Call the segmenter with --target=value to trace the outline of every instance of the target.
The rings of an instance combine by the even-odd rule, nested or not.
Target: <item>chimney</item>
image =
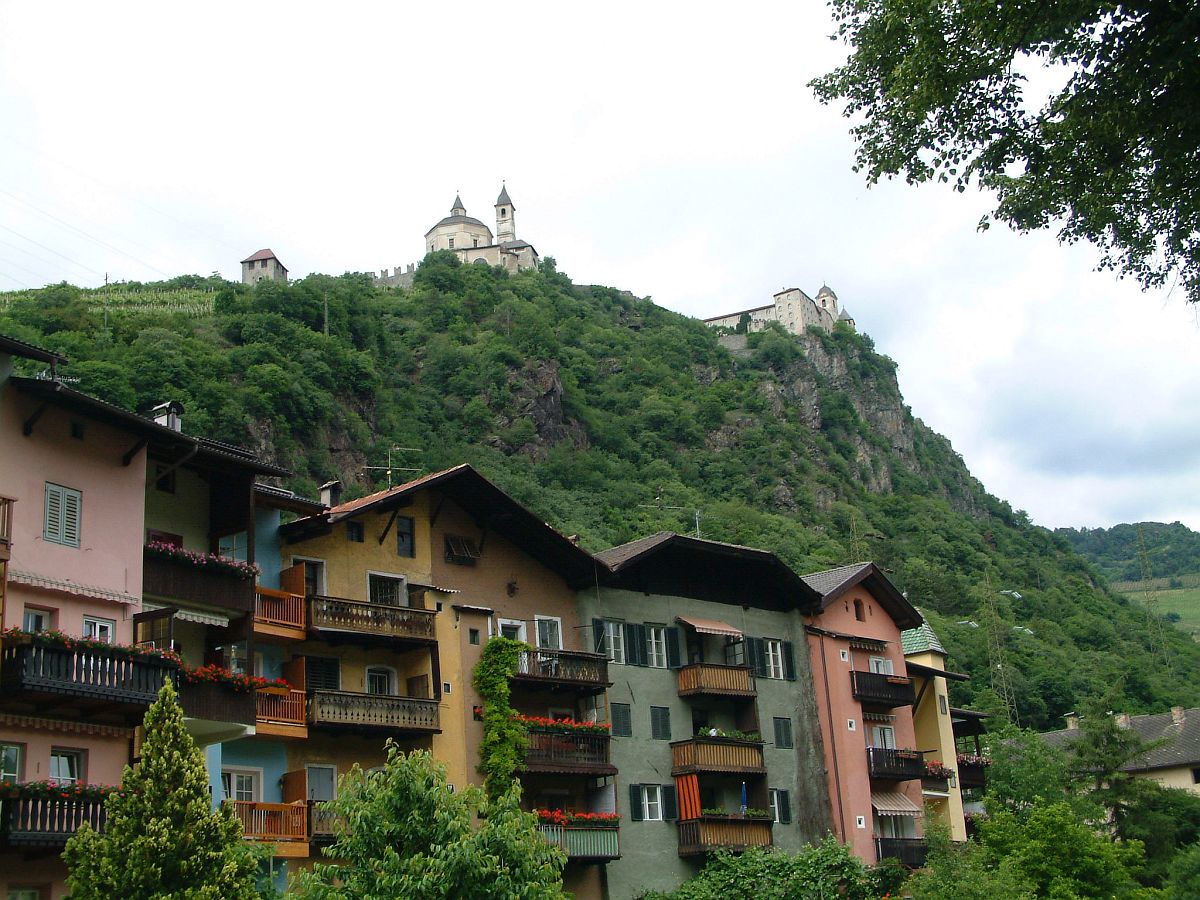
[[[1131,716],[1127,713],[1120,713],[1115,716],[1117,724],[1120,728],[1127,729],[1131,726]]]
[[[1065,715],[1067,730],[1078,730],[1079,726],[1079,717],[1074,713],[1070,713]]]
[[[1179,706],[1172,706],[1171,711],[1172,723],[1176,725],[1180,725],[1184,724],[1185,718],[1185,711],[1183,707]]]
[[[151,415],[156,424],[162,425],[176,432],[182,432],[182,414],[184,410],[181,403],[171,400],[153,407]]]
[[[334,479],[320,486],[320,501],[325,507],[330,508],[337,506],[340,502],[343,487],[341,481]]]

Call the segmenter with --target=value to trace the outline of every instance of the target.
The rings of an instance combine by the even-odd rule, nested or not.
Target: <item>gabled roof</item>
[[[718,319],[723,319],[769,309],[774,309],[774,304],[769,304],[761,306],[711,317],[701,320],[707,322],[714,321]]]
[[[1122,770],[1133,772],[1157,769],[1200,765],[1200,708],[1178,709],[1174,711],[1158,714],[1129,716],[1129,726],[1146,742],[1163,741],[1163,745],[1151,750],[1122,766]],[[1041,737],[1053,746],[1063,749],[1082,735],[1080,729],[1065,729],[1058,731],[1043,733]]]
[[[324,511],[324,506],[318,501],[302,497],[289,490],[255,481],[253,488],[257,507],[287,510],[304,515],[312,515]]]
[[[37,361],[54,364],[64,364],[68,362],[66,357],[54,351],[49,350],[0,334],[0,352]]]
[[[278,263],[278,258],[273,251],[269,249],[263,249],[241,261],[243,263],[267,259],[275,259]]]
[[[504,204],[512,206],[512,202],[507,192],[506,185],[502,184],[502,189],[495,204],[497,206],[504,205]]]
[[[407,504],[413,495],[424,490],[434,489],[460,506],[485,528],[498,532],[533,558],[557,573],[574,586],[594,582],[597,561],[590,554],[503,491],[467,463],[424,476],[403,484],[334,506],[314,515],[296,520],[281,527],[280,532],[287,539],[293,541],[326,532],[333,523],[371,511],[380,511]]]
[[[181,460],[186,457],[189,465],[208,465],[214,468],[270,476],[286,476],[290,474],[286,469],[261,461],[252,451],[231,444],[181,433],[123,408],[82,393],[54,380],[14,377],[8,380],[19,392],[145,439],[148,445],[155,450],[171,452],[172,456]]]
[[[613,586],[718,602],[736,602],[776,609],[814,610],[820,598],[792,569],[770,551],[682,535],[665,530],[595,554],[612,574],[605,582]]]
[[[946,656],[946,651],[940,640],[927,621],[923,619],[921,624],[915,628],[902,631],[901,636],[902,651],[905,655],[928,652],[936,652]]]
[[[861,583],[887,611],[899,628],[904,629],[917,628],[923,621],[922,617],[903,595],[873,562],[861,562],[802,576],[805,582],[822,596],[820,607],[824,609],[837,600],[846,592]]]

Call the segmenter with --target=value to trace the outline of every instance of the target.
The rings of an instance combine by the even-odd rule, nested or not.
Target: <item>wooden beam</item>
[[[148,445],[148,439],[142,438],[133,445],[122,457],[122,467],[128,467],[139,452]]]
[[[435,525],[446,500],[446,495],[443,494],[439,496],[439,501],[431,517],[430,522],[431,528]]]
[[[43,415],[49,406],[49,402],[43,402],[30,416],[23,424],[22,432],[24,436],[29,437],[33,432],[34,426]]]
[[[400,507],[396,505],[393,509],[392,514],[378,540],[379,545],[382,545],[385,539],[396,519],[398,515]]]

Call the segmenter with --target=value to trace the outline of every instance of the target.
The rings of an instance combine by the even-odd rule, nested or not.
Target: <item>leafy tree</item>
[[[993,735],[990,743],[991,763],[988,771],[985,801],[989,814],[1004,812],[1011,814],[1019,821],[1024,821],[1036,808],[1049,803],[1060,802],[1067,798],[1069,782],[1067,754],[1046,743],[1036,732],[1009,727]]]
[[[881,890],[877,875],[831,836],[820,843],[794,853],[754,848],[738,855],[723,850],[712,854],[702,871],[670,894],[648,893],[645,900],[816,900],[838,896],[847,900],[873,900],[880,895]]]
[[[951,841],[948,830],[944,825],[928,821],[926,830],[929,852],[925,866],[908,881],[905,887],[914,900],[993,900],[998,897],[1007,900],[1033,900],[1036,896],[1032,882],[1017,870],[1015,863],[1009,860],[993,861],[979,843],[972,841],[958,843]]]
[[[565,854],[545,841],[538,830],[536,817],[519,809],[519,785],[490,802],[476,785],[451,794],[444,771],[425,750],[405,754],[389,739],[387,763],[381,770],[365,773],[357,765],[341,780],[337,798],[327,804],[341,822],[336,840],[325,853],[340,864],[317,864],[292,884],[296,896],[313,900],[356,900],[397,897],[418,900],[491,896],[500,900],[565,900],[560,875],[566,860]],[[478,828],[471,828],[474,814],[482,820]]]
[[[1168,887],[1168,896],[1173,900],[1193,900],[1200,895],[1200,842],[1176,856],[1171,865]]]
[[[104,900],[115,897],[154,898],[158,900],[250,900],[259,896],[254,887],[259,866],[257,853],[242,841],[242,828],[229,805],[213,810],[203,756],[186,730],[173,686],[167,681],[144,718],[145,734],[140,763],[123,771],[122,790],[106,800],[107,823],[102,834],[85,824],[69,839],[63,855],[69,870],[67,882],[72,900]]]
[[[930,0],[830,0],[840,36],[854,48],[847,63],[812,83],[821,101],[846,101],[847,112],[865,118],[851,130],[858,143],[857,164],[871,181],[902,174],[909,182],[952,181],[960,192],[974,182],[997,193],[995,217],[1024,232],[1061,220],[1060,239],[1091,241],[1102,250],[1102,265],[1135,277],[1145,287],[1160,286],[1177,272],[1190,302],[1200,301],[1200,122],[1195,98],[1200,95],[1200,66],[1196,65],[1195,35],[1200,33],[1200,6],[1193,2],[1097,4],[1050,3],[1004,4]],[[1063,80],[1040,105],[1037,90],[1041,81]],[[1050,71],[1040,80],[1029,75],[1039,65]]]

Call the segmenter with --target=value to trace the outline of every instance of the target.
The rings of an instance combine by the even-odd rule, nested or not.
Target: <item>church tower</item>
[[[508,194],[506,186],[502,185],[502,189],[495,205],[496,213],[496,242],[501,245],[516,239],[515,230],[515,208]]]

